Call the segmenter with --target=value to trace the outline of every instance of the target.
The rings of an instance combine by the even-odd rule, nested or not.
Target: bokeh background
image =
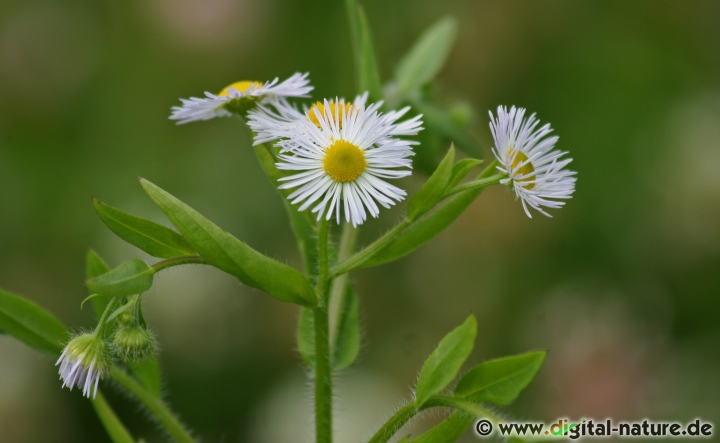
[[[471,128],[489,157],[488,110],[501,104],[526,106],[554,127],[580,175],[575,198],[552,218],[527,218],[510,193],[500,188],[487,190],[451,228],[417,252],[394,264],[353,273],[361,298],[365,345],[359,362],[338,379],[338,443],[363,441],[409,395],[419,367],[439,339],[473,311],[480,322],[473,362],[532,349],[550,349],[549,359],[534,383],[503,415],[521,419],[593,418],[720,421],[720,72],[720,3],[715,1],[492,1],[365,0],[384,80],[419,33],[441,15],[452,14],[461,24],[457,44],[434,86],[437,100],[452,109],[475,109]],[[343,1],[217,0],[72,1],[0,0],[0,287],[35,301],[75,328],[92,327],[92,310],[80,310],[85,253],[90,245],[114,265],[141,254],[112,235],[93,212],[90,195],[139,215],[166,223],[136,181],[138,175],[151,179],[258,249],[290,263],[300,264],[280,200],[256,163],[247,130],[237,120],[225,119],[177,127],[166,118],[179,97],[197,96],[240,79],[266,79],[309,70],[318,97],[355,94],[348,27]],[[167,400],[206,442],[307,442],[312,426],[309,389],[294,343],[297,309],[240,285],[232,277],[207,267],[188,267],[163,273],[146,299],[146,317],[160,337]],[[98,442],[108,440],[89,403],[77,393],[61,389],[52,360],[7,337],[0,337],[0,442]],[[110,389],[110,401],[135,434],[151,442],[163,440],[138,407]],[[363,227],[363,243],[387,229],[402,214],[402,207]],[[435,413],[406,429],[414,434],[443,418]],[[416,190],[424,178],[420,172],[403,184]]]

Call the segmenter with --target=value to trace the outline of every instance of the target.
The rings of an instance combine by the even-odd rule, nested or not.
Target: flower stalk
[[[194,439],[189,432],[178,419],[159,398],[151,394],[140,385],[134,378],[118,367],[113,367],[111,371],[112,378],[144,405],[147,409],[168,432],[172,436],[174,440],[180,443],[195,443]]]
[[[329,221],[324,218],[319,222],[318,233],[318,260],[319,270],[316,290],[319,302],[314,312],[315,330],[315,403],[316,439],[317,443],[332,443],[332,372],[330,356],[329,311],[329,298],[327,292],[329,285],[329,259],[328,252],[329,230]]]

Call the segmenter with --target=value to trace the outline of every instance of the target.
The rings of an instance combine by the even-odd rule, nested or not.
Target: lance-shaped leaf
[[[462,377],[455,390],[457,396],[468,398],[475,402],[488,402],[499,405],[505,405],[511,403],[529,384],[534,378],[545,360],[547,353],[543,351],[538,351],[507,357],[492,360],[482,363],[471,370]]]
[[[433,208],[441,199],[447,188],[453,171],[455,153],[455,149],[452,144],[446,155],[434,172],[418,192],[413,195],[408,204],[407,215],[408,219],[415,220],[422,215]]]
[[[355,58],[357,87],[360,92],[369,91],[371,100],[377,101],[382,99],[382,89],[379,71],[372,38],[368,21],[362,6],[357,3],[357,0],[346,0],[346,5],[348,13],[351,31],[353,47],[353,51]]]
[[[117,297],[138,294],[147,291],[153,285],[153,276],[155,271],[143,261],[139,259],[133,259],[126,262],[106,273],[90,279],[84,282],[90,291],[96,293],[111,297]]]
[[[29,346],[37,350],[54,356],[58,355],[68,337],[68,333],[66,327],[52,315],[34,303],[21,297],[0,290],[0,329]]]
[[[91,279],[106,273],[110,270],[106,263],[94,250],[90,249],[86,255],[86,279]],[[95,313],[97,320],[101,317],[111,298],[108,295],[96,294],[92,299]]]
[[[451,50],[457,34],[457,22],[451,17],[443,17],[422,33],[410,50],[401,60],[396,69],[396,80],[401,91],[406,93],[414,91],[433,79],[444,65]]]
[[[460,216],[482,191],[482,189],[475,189],[460,193],[434,212],[415,222],[407,229],[398,234],[393,240],[367,260],[358,266],[357,268],[375,266],[397,260],[422,246],[448,227],[452,222]]]
[[[454,379],[472,350],[477,330],[476,319],[472,315],[467,318],[465,322],[445,336],[438,346],[428,358],[421,369],[416,388],[416,405],[421,406],[434,395],[444,389]]]
[[[333,364],[334,370],[341,370],[350,366],[355,360],[359,353],[361,345],[361,340],[359,316],[359,299],[352,285],[348,282],[338,302],[339,304],[338,309],[339,313],[336,332],[332,348]]]
[[[451,189],[460,183],[467,175],[473,168],[483,163],[483,160],[471,158],[467,158],[459,161],[453,166],[451,177],[448,184],[447,189]]]
[[[147,180],[141,179],[142,185],[147,193],[206,262],[236,277],[244,284],[264,290],[280,301],[289,302],[310,306],[317,303],[316,295],[307,279],[297,270],[261,254],[225,231],[184,203]]]
[[[314,369],[315,355],[315,340],[314,317],[314,309],[303,307],[300,313],[297,334],[297,343],[299,351],[303,360],[310,369]]]
[[[93,199],[95,210],[107,227],[122,239],[155,257],[164,258],[171,258],[196,254],[184,238],[176,232],[166,227],[154,222],[128,214],[120,210]]]
[[[110,439],[114,443],[136,443],[132,436],[114,412],[101,391],[100,391],[90,400],[93,406]]]

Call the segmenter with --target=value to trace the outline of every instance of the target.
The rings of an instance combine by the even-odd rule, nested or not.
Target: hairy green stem
[[[409,403],[401,408],[377,431],[369,441],[368,443],[384,443],[391,439],[393,435],[413,417],[421,411],[414,403]]]
[[[90,400],[95,410],[98,417],[102,423],[113,443],[135,443],[135,440],[130,433],[117,416],[106,400],[101,390]]]
[[[207,264],[201,256],[197,255],[190,256],[184,256],[176,257],[164,260],[156,263],[151,266],[153,268],[154,272],[158,272],[164,269],[169,268],[175,266],[186,264]]]
[[[195,441],[189,432],[161,400],[148,392],[131,376],[123,370],[117,367],[113,367],[111,374],[113,379],[140,401],[177,442],[182,443],[194,443]]]
[[[316,290],[318,297],[319,303],[314,312],[315,332],[315,405],[316,437],[316,443],[332,443],[332,373],[330,357],[328,296],[327,291],[329,280],[329,259],[328,252],[329,230],[329,221],[323,218],[319,224],[318,233],[318,262],[319,270]]]
[[[410,419],[424,410],[435,407],[449,407],[471,415],[473,417],[485,417],[491,420],[494,424],[503,423],[503,420],[479,404],[460,398],[444,395],[435,395],[419,407],[416,403],[409,403],[398,410],[373,436],[368,443],[385,443],[391,439]]]
[[[427,402],[433,406],[448,407],[462,411],[476,417],[486,417],[496,425],[499,423],[505,423],[502,419],[482,406],[481,404],[469,401],[465,399],[446,395],[435,395]]]
[[[331,340],[334,340],[337,335],[337,328],[339,324],[338,318],[340,313],[340,303],[336,302],[340,300],[347,285],[349,277],[347,273],[339,276],[334,280],[331,287],[328,301],[328,305],[330,314]],[[355,228],[349,223],[344,223],[338,249],[338,262],[342,262],[348,259],[354,251],[359,231],[359,228]]]
[[[95,334],[97,337],[104,338],[105,334],[108,317],[114,310],[120,299],[117,297],[113,297],[108,303],[100,319],[99,320],[95,330]]]
[[[340,263],[331,269],[330,274],[333,278],[348,272],[362,264],[369,258],[381,249],[397,235],[410,225],[412,221],[406,218],[374,242],[348,259]]]
[[[503,179],[505,176],[501,174],[497,174],[492,176],[472,181],[455,187],[447,191],[443,194],[442,199],[444,199],[451,196],[464,191],[473,190],[486,187],[492,185],[499,184],[501,179]]]

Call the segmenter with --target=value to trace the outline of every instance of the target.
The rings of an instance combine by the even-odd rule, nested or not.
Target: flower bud
[[[145,328],[136,324],[134,325],[120,328],[115,332],[113,340],[114,342],[114,349],[117,355],[121,357],[124,362],[139,362],[153,355],[157,352],[157,342],[153,334]]]
[[[56,364],[60,366],[59,371],[60,377],[63,382],[63,387],[67,386],[71,390],[76,386],[82,390],[84,396],[94,398],[97,392],[99,380],[108,373],[112,364],[112,360],[108,344],[100,337],[94,334],[86,333],[75,337],[67,344]]]
[[[116,321],[119,327],[127,327],[133,325],[135,322],[135,318],[132,312],[131,312],[127,310],[118,315]]]

